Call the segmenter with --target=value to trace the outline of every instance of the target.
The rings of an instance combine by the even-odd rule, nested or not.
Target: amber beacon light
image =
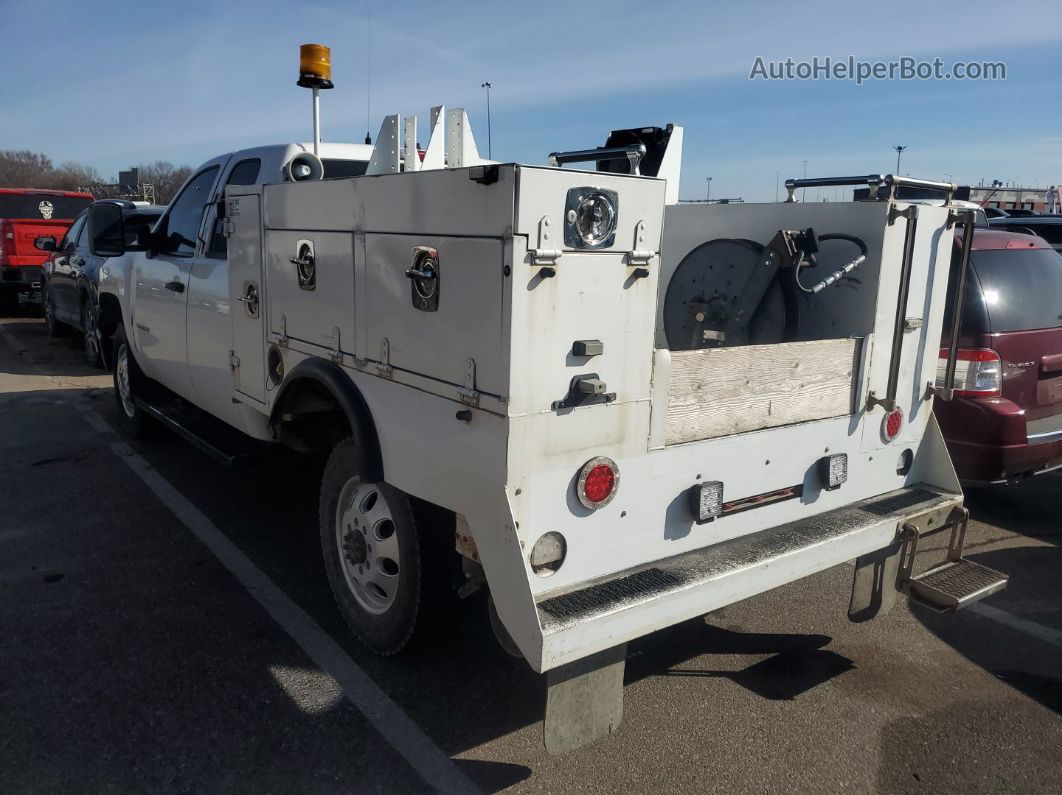
[[[319,44],[302,44],[300,48],[299,71],[299,78],[297,82],[299,86],[312,89],[313,119],[313,137],[314,155],[319,157],[320,139],[320,111],[319,90],[324,89],[332,89],[334,85],[331,80],[331,64],[329,47]]]

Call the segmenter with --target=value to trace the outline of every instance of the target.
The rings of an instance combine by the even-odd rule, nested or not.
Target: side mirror
[[[125,251],[125,234],[122,208],[116,204],[105,202],[92,204],[89,210],[88,219],[89,248],[92,254],[99,257],[113,257],[122,255]]]
[[[34,244],[35,248],[44,251],[52,251],[56,250],[56,238],[49,236],[42,236],[35,239]]]

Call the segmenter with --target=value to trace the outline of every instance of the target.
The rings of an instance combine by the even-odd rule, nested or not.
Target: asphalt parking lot
[[[132,791],[383,792],[435,790],[833,792],[1058,792],[1062,778],[1062,530],[1058,519],[1062,478],[1058,473],[1014,487],[971,492],[968,556],[1012,575],[1009,589],[979,607],[949,617],[899,605],[885,617],[861,626],[848,623],[846,612],[852,569],[846,565],[639,641],[629,646],[624,722],[614,737],[563,757],[549,757],[540,744],[545,683],[524,664],[505,655],[492,638],[482,597],[469,598],[435,646],[385,661],[366,653],[346,632],[325,583],[316,536],[316,474],[295,461],[257,470],[225,471],[177,437],[128,444],[112,430],[115,409],[108,376],[83,364],[76,340],[48,338],[40,321],[25,315],[0,322],[0,792]]]

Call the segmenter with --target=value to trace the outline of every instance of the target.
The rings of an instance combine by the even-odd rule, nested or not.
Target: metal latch
[[[474,360],[470,358],[466,360],[465,385],[458,390],[462,402],[469,405],[478,406],[480,397],[478,391],[476,391],[476,365]]]
[[[378,376],[386,378],[393,378],[393,370],[390,363],[389,348],[389,340],[382,337],[380,349],[380,361],[376,366]]]
[[[528,252],[531,258],[531,264],[537,266],[555,266],[563,253],[560,249],[553,248],[552,234],[553,234],[551,217],[547,215],[540,219],[538,227],[538,246]]]
[[[240,358],[236,355],[234,351],[230,350],[229,353],[229,357],[230,369],[234,370],[240,367]]]

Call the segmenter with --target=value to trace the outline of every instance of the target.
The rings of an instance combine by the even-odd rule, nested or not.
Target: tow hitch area
[[[937,612],[951,612],[970,605],[1005,588],[1009,579],[1007,575],[962,557],[969,512],[965,507],[954,510],[951,524],[951,538],[946,562],[916,576],[911,575],[919,538],[918,528],[908,524],[903,527],[899,586],[914,602]]]

